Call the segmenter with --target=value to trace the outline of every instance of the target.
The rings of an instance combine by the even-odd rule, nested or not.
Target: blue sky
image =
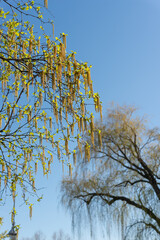
[[[160,109],[159,105],[160,101],[160,0],[81,0],[48,0],[49,10],[54,15],[55,31],[56,36],[63,32],[68,34],[67,41],[67,47],[68,51],[72,50],[77,52],[77,59],[80,61],[87,61],[92,67],[91,75],[93,81],[94,91],[99,93],[103,104],[104,113],[109,105],[112,101],[119,104],[128,104],[138,106],[140,114],[148,114],[151,126],[160,125]],[[24,206],[20,206],[20,203],[16,203],[18,212],[16,219],[16,224],[21,224],[20,237],[31,237],[35,231],[40,230],[44,233],[49,240],[53,232],[63,229],[67,233],[71,233],[71,219],[68,213],[60,206],[58,198],[61,175],[62,175],[61,165],[56,162],[52,169],[52,174],[47,181],[41,177],[40,186],[45,187],[42,191],[44,198],[41,203],[34,204],[32,221],[29,218],[28,209]],[[4,205],[1,209],[2,214],[5,218],[4,227],[10,228],[7,218],[9,219],[8,211],[8,207]],[[90,239],[89,232],[85,231],[82,240]],[[111,240],[115,240],[120,239],[120,237],[111,236]],[[98,240],[102,239],[99,235]]]

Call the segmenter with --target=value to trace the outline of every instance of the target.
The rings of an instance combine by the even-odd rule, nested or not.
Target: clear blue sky
[[[49,10],[54,14],[55,34],[58,36],[60,32],[68,33],[67,42],[67,47],[68,51],[72,50],[77,52],[77,59],[81,61],[86,61],[93,66],[91,73],[94,87],[94,91],[99,92],[103,105],[104,112],[108,105],[113,101],[120,104],[135,104],[139,109],[140,114],[148,114],[151,125],[160,125],[160,43],[160,0],[80,0],[48,0]],[[60,178],[62,173],[60,165],[56,164],[48,181],[42,179],[39,184],[46,189],[42,191],[44,194],[44,198],[40,204],[36,204],[33,209],[33,217],[31,222],[29,218],[28,209],[24,206],[19,207],[20,203],[17,203],[18,216],[16,218],[16,223],[21,224],[20,237],[31,237],[35,231],[39,230],[43,231],[47,238],[49,240],[53,232],[62,229],[66,232],[71,233],[71,219],[64,209],[58,203],[57,197],[59,193]],[[1,210],[5,219],[9,218],[8,209],[5,205]],[[89,240],[89,233],[86,231],[82,240]],[[6,219],[4,226],[10,228],[9,224]],[[119,240],[120,238],[113,237],[111,240]]]

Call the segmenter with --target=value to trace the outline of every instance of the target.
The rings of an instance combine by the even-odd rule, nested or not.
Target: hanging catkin
[[[54,39],[54,23],[52,23],[52,33]]]
[[[102,122],[102,105],[100,103],[100,116]]]
[[[32,51],[32,39],[30,39],[29,42],[29,52],[31,55]]]
[[[65,141],[65,148],[66,154],[67,156],[69,152],[68,147],[68,138],[66,136]]]
[[[76,165],[76,161],[77,159],[75,150],[74,149],[73,156],[73,161],[75,167]]]
[[[44,5],[47,9],[48,7],[48,0],[44,0]]]
[[[55,92],[56,88],[56,85],[55,72],[53,72],[52,75],[52,88]]]
[[[32,217],[32,205],[30,205],[29,210],[30,210],[29,212],[30,220]]]
[[[42,106],[43,100],[43,96],[41,90],[39,93],[39,98],[40,106]]]
[[[52,131],[52,117],[49,117],[49,126]]]
[[[98,144],[101,151],[102,145],[102,141],[101,130],[98,130]]]
[[[40,39],[39,38],[37,43],[38,45],[38,51],[40,51]]]
[[[55,44],[53,50],[54,56],[54,60],[56,60],[57,52],[57,48]]]
[[[66,50],[66,36],[67,35],[63,34],[63,43]]]
[[[38,167],[38,163],[36,161],[35,163],[35,175],[37,173]]]
[[[0,129],[2,126],[2,116],[0,114]]]
[[[70,163],[69,166],[69,175],[72,179],[72,167]]]

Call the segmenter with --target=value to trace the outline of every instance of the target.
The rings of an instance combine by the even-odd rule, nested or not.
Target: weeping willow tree
[[[77,158],[77,166],[72,178],[65,178],[62,183],[62,202],[71,210],[73,217],[74,225],[79,227],[79,221],[86,219],[85,214],[87,214],[92,224],[91,231],[95,231],[94,225],[96,216],[111,229],[115,229],[115,225],[118,225],[122,239],[159,239],[160,235],[160,214],[159,210],[160,202],[160,131],[157,127],[149,129],[146,125],[145,119],[138,117],[135,112],[135,108],[129,107],[116,107],[108,111],[108,115],[103,124],[97,123],[94,127],[94,131],[96,135],[95,141],[91,143],[90,137],[85,137],[90,145],[90,156],[88,156],[88,147],[83,150],[82,157]]]
[[[66,48],[66,34],[61,34],[59,38],[45,34],[44,24],[49,24],[54,29],[53,22],[46,22],[41,12],[41,7],[34,1],[11,1],[1,0],[0,17],[0,88],[1,92],[0,97],[0,203],[2,204],[7,191],[11,192],[13,199],[20,194],[30,209],[30,218],[32,215],[32,204],[28,199],[30,192],[36,193],[36,174],[39,169],[43,171],[43,175],[46,176],[50,173],[54,158],[59,160],[62,164],[68,166],[70,175],[72,175],[72,156],[76,155],[74,148],[76,144],[81,148],[80,142],[81,134],[88,129],[93,121],[93,114],[89,113],[87,105],[92,102],[95,106],[96,110],[101,112],[101,106],[98,94],[94,94],[90,72],[90,66],[77,60],[74,52],[67,53]],[[44,0],[44,6],[48,8],[48,2]],[[15,209],[13,209],[12,218],[15,213]],[[36,26],[31,24],[37,21]]]

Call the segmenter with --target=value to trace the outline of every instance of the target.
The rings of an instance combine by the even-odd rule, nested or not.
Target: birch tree
[[[61,164],[68,167],[70,176],[72,173],[72,165],[71,156],[75,154],[74,146],[78,143],[81,138],[81,133],[88,128],[89,124],[92,120],[93,116],[88,110],[87,103],[95,104],[96,111],[101,111],[101,106],[98,94],[93,93],[93,88],[90,71],[90,66],[85,62],[79,62],[74,52],[67,53],[66,38],[67,35],[63,33],[58,37],[54,37],[54,25],[52,21],[48,21],[42,13],[48,7],[48,2],[44,0],[44,5],[45,9],[39,5],[38,1],[14,1],[0,0],[0,88],[1,92],[0,97],[0,203],[3,204],[7,192],[11,192],[14,201],[17,195],[21,196],[30,209],[30,218],[32,215],[32,204],[29,200],[30,193],[36,193],[36,175],[37,171],[42,169],[44,177],[51,173],[52,163],[58,159]],[[48,34],[44,31],[47,23],[53,30]],[[15,208],[11,214],[15,215]]]

